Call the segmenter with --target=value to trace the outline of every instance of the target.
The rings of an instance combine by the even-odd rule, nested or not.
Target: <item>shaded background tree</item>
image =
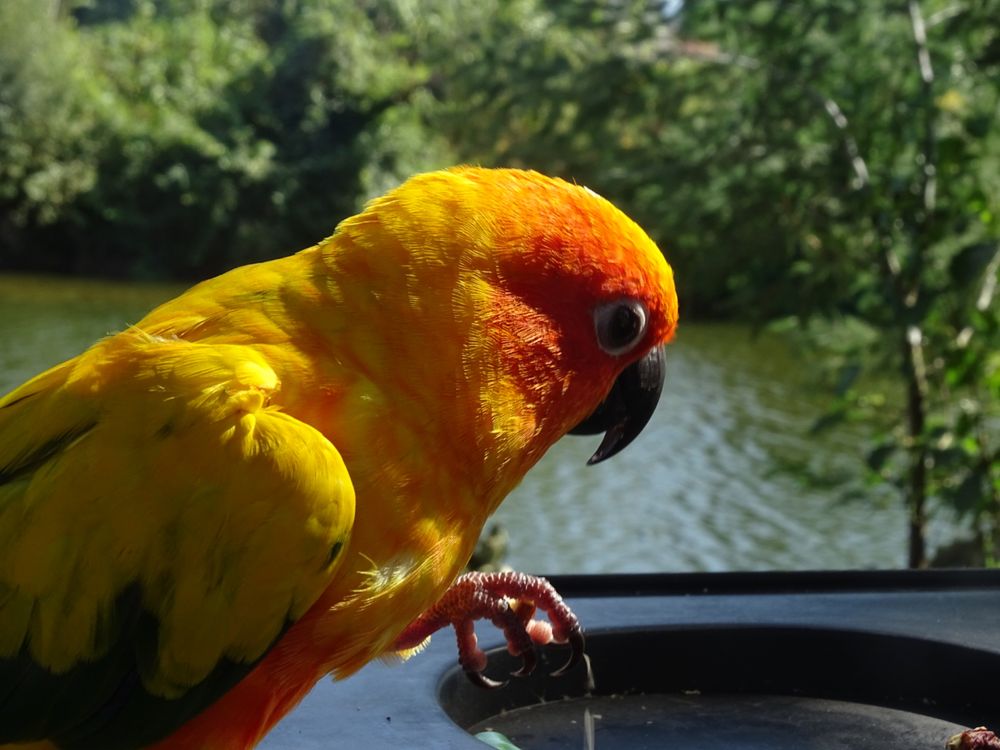
[[[195,278],[310,243],[329,232],[336,218],[355,210],[359,196],[378,183],[381,165],[411,158],[418,169],[429,147],[422,131],[418,140],[406,132],[420,123],[386,113],[415,94],[423,76],[402,58],[364,5],[355,2],[233,3],[190,0],[134,0],[78,6],[66,18],[45,16],[31,0],[11,0],[4,34],[15,41],[27,29],[29,36],[10,49],[0,98],[12,99],[0,138],[19,139],[26,155],[0,187],[6,203],[0,217],[6,239],[3,262],[6,267],[133,277]],[[53,197],[36,183],[58,179],[70,183]],[[46,143],[22,142],[46,132]],[[62,72],[45,61],[51,50]]]

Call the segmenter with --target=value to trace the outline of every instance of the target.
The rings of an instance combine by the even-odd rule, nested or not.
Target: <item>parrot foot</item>
[[[567,662],[554,672],[553,676],[563,675],[580,661],[584,652],[584,636],[576,616],[546,579],[515,572],[472,572],[461,576],[429,610],[409,624],[400,635],[394,645],[397,650],[415,648],[434,632],[450,625],[454,627],[458,642],[459,662],[472,682],[480,687],[495,688],[507,684],[487,678],[483,673],[487,663],[487,656],[478,646],[474,626],[474,620],[487,619],[503,631],[509,653],[522,658],[522,667],[511,674],[516,677],[530,675],[538,664],[534,646],[551,643],[569,643],[571,652]],[[548,621],[532,619],[538,608],[548,616]]]
[[[994,750],[1000,748],[1000,738],[983,726],[974,729],[965,731],[950,738],[945,746],[949,750]]]

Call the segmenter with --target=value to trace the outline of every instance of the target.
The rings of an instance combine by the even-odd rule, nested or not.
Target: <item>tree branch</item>
[[[922,190],[925,215],[920,223],[925,226],[931,220],[936,202],[936,144],[935,121],[936,114],[933,98],[933,86],[935,78],[927,42],[926,29],[918,0],[910,0],[908,6],[922,84],[921,89],[921,96],[924,106],[924,127],[923,162],[922,166],[923,182]]]

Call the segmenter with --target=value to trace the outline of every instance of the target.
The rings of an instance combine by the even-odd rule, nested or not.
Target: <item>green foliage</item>
[[[740,6],[749,14],[734,23],[732,5],[718,7],[708,20],[719,20],[726,40],[720,48],[752,51],[753,70],[766,78],[766,92],[752,103],[749,113],[767,134],[766,154],[783,156],[787,164],[807,164],[823,134],[811,128],[823,125],[834,148],[821,157],[817,174],[794,173],[786,178],[797,188],[800,209],[787,227],[796,244],[787,248],[785,282],[799,285],[799,318],[828,321],[823,328],[809,327],[833,369],[834,405],[818,427],[846,417],[884,424],[884,437],[866,455],[872,475],[898,486],[910,511],[910,565],[927,564],[924,540],[929,501],[937,501],[964,517],[990,560],[1000,548],[1000,392],[996,388],[1000,327],[995,291],[1000,260],[997,164],[1000,136],[994,124],[1000,100],[1000,37],[990,21],[1000,10],[998,3],[939,6],[928,3],[926,19],[920,5],[813,3],[810,14],[792,14],[773,3]],[[863,65],[842,50],[856,39],[867,54]],[[884,376],[860,380],[861,372],[900,373],[895,383]],[[761,285],[753,273],[746,288],[756,296]]]
[[[661,240],[677,270],[683,309],[762,321],[790,314],[801,323],[815,354],[831,371],[832,407],[815,429],[846,419],[876,420],[885,435],[866,457],[872,476],[898,485],[910,511],[911,565],[927,563],[924,537],[930,500],[961,512],[989,550],[1000,540],[997,362],[1000,341],[996,298],[1000,192],[1000,83],[1000,4],[996,0],[881,2],[822,0],[806,4],[766,0],[685,2],[672,17],[660,3],[578,1],[555,4],[523,1],[483,6],[441,56],[444,103],[439,122],[474,159],[543,167],[586,182],[622,205]]]
[[[0,182],[0,228],[4,266],[140,277],[199,277],[245,262],[283,254],[326,237],[340,218],[355,211],[360,199],[415,169],[438,165],[448,160],[441,142],[417,136],[420,86],[427,74],[404,57],[405,40],[387,41],[375,10],[351,0],[315,0],[282,4],[204,0],[141,0],[81,7],[75,13],[77,20],[43,18],[41,4],[14,0],[2,33],[21,44],[0,59],[0,101],[12,103],[0,113],[0,139],[14,144]]]
[[[75,63],[82,51],[78,39],[57,17],[41,12],[39,3],[28,0],[11,0],[0,4],[0,155],[0,208],[7,221],[0,221],[0,244],[14,245],[14,229],[28,225],[45,226],[57,221],[64,210],[80,195],[92,189],[96,180],[96,145],[89,139],[94,127],[94,115],[88,106],[88,82]]]

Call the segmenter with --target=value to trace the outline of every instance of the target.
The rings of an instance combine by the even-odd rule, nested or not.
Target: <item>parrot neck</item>
[[[381,236],[370,226],[359,236],[343,229],[316,249],[317,283],[325,299],[317,307],[312,327],[322,339],[321,349],[329,353],[329,384],[316,389],[328,394],[331,409],[324,431],[339,449],[354,477],[353,459],[374,452],[395,458],[399,491],[426,476],[429,464],[446,467],[462,486],[461,493],[449,488],[471,519],[481,525],[544,452],[571,426],[553,418],[572,377],[564,368],[560,334],[549,317],[498,284],[475,254],[461,258],[423,257],[407,251],[392,237]]]

